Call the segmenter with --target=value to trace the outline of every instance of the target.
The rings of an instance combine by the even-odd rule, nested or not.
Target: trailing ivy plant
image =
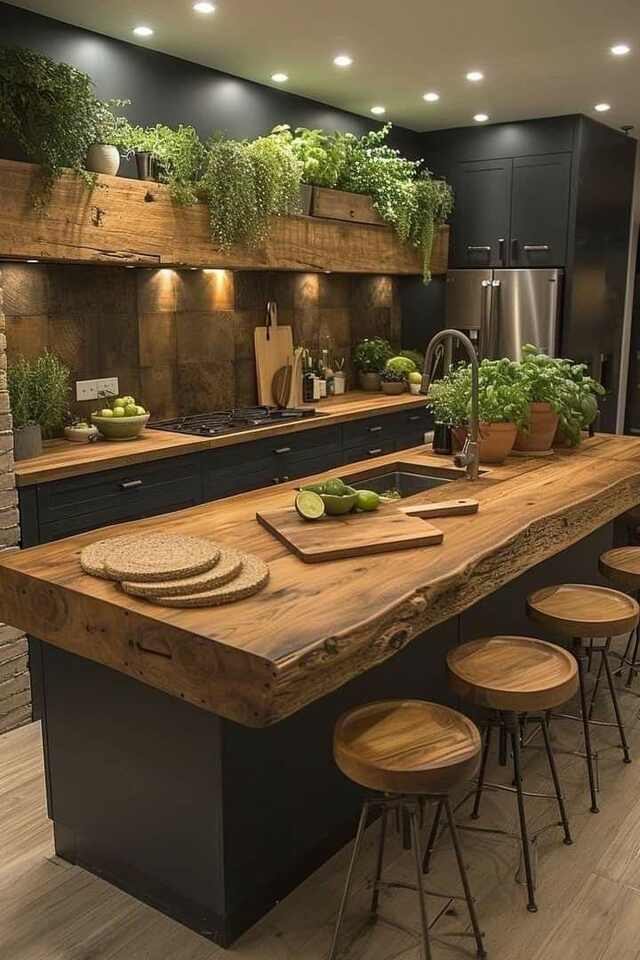
[[[123,125],[117,145],[128,151],[142,152],[150,153],[156,162],[156,169],[159,180],[168,184],[172,199],[181,204],[197,203],[198,199],[197,185],[203,175],[207,157],[207,150],[194,127],[189,125],[180,125],[175,129],[165,125],[159,124],[149,127]]]
[[[0,135],[14,139],[30,161],[40,165],[42,173],[40,201],[45,201],[55,180],[67,167],[81,176],[90,187],[95,184],[96,175],[87,171],[85,165],[87,150],[93,143],[101,141],[124,121],[115,117],[114,110],[126,105],[124,101],[100,101],[94,95],[92,81],[88,75],[65,63],[60,63],[28,49],[2,46],[0,50]]]

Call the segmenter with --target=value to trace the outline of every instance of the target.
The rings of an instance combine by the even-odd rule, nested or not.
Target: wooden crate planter
[[[388,226],[374,208],[372,198],[369,196],[326,188],[313,187],[312,216],[356,223],[362,223],[383,226]]]
[[[148,266],[219,268],[243,270],[274,270],[403,275],[421,274],[421,252],[402,243],[391,227],[372,223],[300,216],[274,218],[269,239],[258,248],[236,247],[221,253],[211,243],[208,230],[208,211],[205,205],[179,206],[173,203],[165,185],[118,177],[100,176],[95,191],[89,192],[81,180],[69,172],[55,182],[49,202],[42,212],[33,208],[32,192],[38,181],[38,166],[0,159],[0,258],[49,260],[67,262]],[[435,241],[431,267],[434,275],[446,273],[448,260],[448,228],[442,228]]]

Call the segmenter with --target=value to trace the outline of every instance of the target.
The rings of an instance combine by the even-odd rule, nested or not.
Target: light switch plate
[[[102,398],[117,397],[119,390],[119,382],[117,377],[113,377],[96,380],[97,390],[97,397]]]
[[[96,380],[85,380],[81,381],[76,381],[76,401],[85,401],[97,399],[98,395]]]

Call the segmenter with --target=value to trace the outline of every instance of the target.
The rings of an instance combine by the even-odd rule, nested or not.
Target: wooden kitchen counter
[[[481,502],[479,514],[433,521],[445,532],[443,545],[306,566],[255,521],[256,510],[291,504],[295,484],[245,494],[177,513],[109,528],[107,535],[158,530],[214,537],[226,546],[254,552],[270,564],[271,578],[267,588],[255,597],[225,607],[201,610],[172,610],[124,595],[116,585],[82,574],[78,559],[80,549],[103,535],[97,531],[4,556],[0,562],[0,618],[53,645],[95,661],[212,712],[248,726],[261,727],[279,721],[391,657],[426,630],[460,613],[531,567],[555,555],[640,502],[640,439],[598,435],[574,450],[543,458],[512,458],[503,466],[488,469],[475,484],[461,478],[403,503],[473,496]],[[331,471],[332,475],[351,475],[391,463],[450,466],[448,458],[434,457],[424,446]],[[428,643],[428,633],[419,642]]]
[[[98,441],[94,443],[80,444],[61,439],[47,441],[40,456],[18,461],[15,466],[16,484],[22,487],[67,477],[86,475],[106,469],[123,467],[236,444],[283,434],[329,426],[347,421],[362,419],[377,414],[390,413],[425,406],[425,398],[407,393],[397,396],[359,391],[351,391],[346,394],[315,402],[313,406],[321,412],[321,416],[213,437],[186,436],[176,433],[147,429],[141,439],[124,442]]]

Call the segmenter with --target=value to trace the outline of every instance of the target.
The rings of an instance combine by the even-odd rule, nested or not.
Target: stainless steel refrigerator
[[[559,316],[562,293],[563,270],[539,268],[535,269],[462,269],[449,271],[447,275],[446,298],[446,327],[464,330],[476,341],[480,358],[520,358],[524,344],[533,344],[549,355],[555,355],[558,351],[560,321]]]

